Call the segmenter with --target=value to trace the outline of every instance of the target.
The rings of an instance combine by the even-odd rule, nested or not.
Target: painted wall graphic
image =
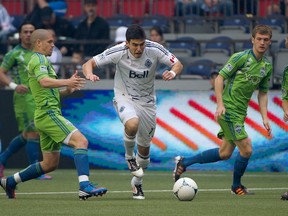
[[[157,92],[158,101],[157,104],[157,127],[156,132],[151,144],[151,165],[149,169],[158,170],[172,170],[174,166],[173,158],[177,155],[190,156],[194,155],[204,150],[219,147],[222,143],[216,136],[219,129],[219,125],[214,119],[214,113],[216,108],[215,97],[212,92],[203,91],[176,91],[162,90]],[[83,91],[79,92],[72,97],[63,100],[63,115],[76,125],[89,140],[89,151],[90,161],[92,165],[100,168],[123,169],[128,169],[124,159],[123,134],[123,127],[116,113],[112,104],[113,90],[94,90],[92,91]],[[280,91],[273,91],[269,93],[269,111],[268,115],[272,129],[273,137],[268,137],[267,132],[263,126],[258,104],[256,92],[249,104],[248,113],[245,123],[246,130],[252,140],[254,152],[247,169],[253,171],[288,171],[288,125],[282,120],[283,114],[281,107],[281,95]],[[208,164],[195,164],[188,169],[207,170],[232,170],[237,149],[230,160]],[[64,146],[61,153],[72,158],[73,153],[71,149]]]

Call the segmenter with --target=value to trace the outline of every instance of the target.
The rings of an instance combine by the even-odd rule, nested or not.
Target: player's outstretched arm
[[[162,75],[163,80],[168,81],[173,79],[178,75],[180,74],[183,68],[183,66],[181,62],[179,61],[177,61],[172,67],[170,71],[166,70]]]
[[[93,58],[91,58],[91,59],[87,61],[87,62],[82,65],[82,69],[83,73],[86,78],[87,79],[92,81],[93,82],[99,81],[100,79],[97,75],[93,74],[93,70],[96,66],[96,64]]]
[[[68,79],[54,79],[49,77],[45,77],[38,81],[43,88],[55,88],[64,87],[71,88],[80,89],[84,86],[85,82],[85,79],[78,76],[78,72],[76,70],[75,73]]]

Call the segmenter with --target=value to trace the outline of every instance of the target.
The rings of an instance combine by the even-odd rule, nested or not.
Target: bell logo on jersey
[[[138,73],[134,71],[130,70],[129,74],[129,78],[147,78],[149,73],[148,69],[147,71],[143,71],[143,73]]]

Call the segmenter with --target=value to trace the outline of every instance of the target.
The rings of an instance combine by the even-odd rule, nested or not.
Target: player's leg
[[[150,163],[150,149],[151,141],[154,135],[156,126],[156,108],[155,106],[151,107],[144,107],[136,105],[135,105],[140,121],[136,139],[137,145],[137,149],[136,160],[139,165],[142,169],[142,170],[146,170],[148,167]],[[143,176],[134,176],[131,181],[131,183],[133,194],[133,198],[136,199],[145,199],[144,193],[142,188],[143,182]]]
[[[79,197],[82,201],[92,196],[96,196],[100,195],[101,196],[107,192],[107,189],[103,187],[96,187],[90,182],[89,177],[90,172],[89,172],[88,147],[88,141],[84,135],[78,130],[73,130],[65,139],[63,143],[68,144],[68,145],[73,147],[74,149],[74,161],[76,168],[78,176],[79,184]]]
[[[175,159],[175,167],[173,173],[174,181],[176,181],[180,178],[182,173],[186,171],[186,168],[196,163],[203,164],[208,163],[212,163],[223,160],[226,160],[230,158],[235,148],[235,146],[228,141],[223,137],[222,139],[222,143],[220,148],[217,148],[209,149],[191,157],[187,157],[177,156]]]
[[[40,131],[41,139],[41,145],[43,153],[43,161],[34,163],[29,166],[23,170],[14,174],[10,176],[1,178],[0,183],[2,187],[6,192],[8,198],[15,198],[15,189],[17,184],[33,179],[37,178],[42,175],[46,173],[50,172],[56,169],[58,165],[60,156],[60,153],[61,143],[56,143],[46,134]]]
[[[230,158],[235,148],[235,144],[231,141],[228,140],[233,140],[234,136],[233,135],[234,131],[231,131],[230,126],[231,123],[226,121],[222,119],[218,119],[219,125],[220,123],[221,128],[217,135],[221,140],[222,138],[222,143],[220,148],[215,148],[204,151],[196,155],[191,157],[187,157],[177,156],[175,159],[175,167],[173,173],[174,180],[177,181],[180,177],[183,172],[185,172],[187,167],[197,163],[201,164],[210,163],[216,162],[222,160],[226,160]]]
[[[23,134],[20,134],[14,138],[9,144],[7,148],[0,154],[0,177],[3,177],[4,175],[4,170],[7,160],[14,154],[24,146],[25,146],[26,142],[25,138],[21,135]]]
[[[33,164],[39,161],[41,152],[40,147],[39,133],[35,131],[35,127],[33,127],[30,132],[30,130],[29,130],[23,133],[26,138],[27,142],[25,146],[26,151],[29,161],[30,164]],[[43,174],[36,179],[41,180],[51,180],[52,178],[51,176],[47,174]]]
[[[114,107],[121,121],[124,126],[124,139],[125,155],[125,159],[127,163],[129,169],[132,175],[139,177],[143,176],[143,171],[141,167],[139,165],[136,160],[134,151],[136,134],[138,130],[139,124],[139,119],[134,108],[134,105],[129,98],[122,97],[121,100],[117,100],[115,97],[113,101]]]
[[[248,164],[248,162],[252,154],[252,146],[251,141],[248,137],[243,139],[242,140],[234,141],[237,146],[239,150],[239,152],[236,157],[234,165],[233,177],[232,192],[235,194],[240,195],[253,194],[247,190],[245,186],[242,185],[241,180],[241,179],[245,172]]]

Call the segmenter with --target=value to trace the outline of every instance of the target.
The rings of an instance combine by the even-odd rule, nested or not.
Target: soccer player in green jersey
[[[244,123],[247,113],[248,104],[254,91],[258,88],[258,100],[264,127],[265,127],[269,136],[271,133],[271,128],[267,116],[267,92],[269,88],[269,82],[272,71],[272,65],[264,55],[271,43],[272,33],[271,28],[265,25],[256,25],[252,32],[252,39],[253,48],[233,54],[228,61],[220,71],[215,81],[215,91],[217,102],[217,107],[215,116],[221,128],[217,136],[222,139],[222,144],[220,148],[216,148],[210,149],[192,157],[185,157],[177,156],[175,159],[175,168],[173,174],[175,181],[179,179],[181,175],[185,171],[188,166],[197,163],[203,164],[226,160],[230,158],[237,145],[239,152],[234,163],[233,182],[231,189],[232,193],[238,195],[245,195],[252,194],[241,183],[241,179],[246,169],[250,157],[252,153],[252,144],[245,130]],[[227,81],[224,88],[224,80]]]
[[[286,68],[284,70],[282,82],[282,106],[284,114],[284,116],[283,118],[286,123],[288,120],[288,66],[286,66]],[[281,199],[284,200],[288,200],[288,191],[281,195]],[[286,37],[285,43],[285,47],[288,48],[288,37]]]
[[[25,169],[8,177],[4,177],[0,179],[0,184],[5,191],[8,198],[15,198],[15,188],[18,183],[27,181],[38,177],[45,173],[51,172],[57,168],[60,158],[60,150],[62,143],[66,144],[74,148],[74,160],[78,174],[79,186],[79,198],[84,200],[92,196],[104,195],[108,189],[101,187],[95,187],[89,180],[89,164],[87,151],[88,142],[84,135],[70,122],[62,116],[60,105],[60,96],[67,95],[81,88],[85,83],[85,79],[78,76],[77,71],[68,79],[58,79],[53,67],[46,57],[51,55],[54,45],[53,37],[50,31],[39,29],[33,32],[31,36],[31,41],[34,53],[31,58],[28,65],[29,81],[29,85],[36,105],[34,119],[35,125],[39,132],[40,136],[40,142],[43,158],[42,162],[36,162]],[[66,87],[65,89],[59,90],[60,87]]]
[[[30,22],[25,22],[21,24],[19,30],[20,44],[6,54],[0,67],[0,82],[14,90],[14,111],[18,125],[18,129],[21,133],[13,139],[5,150],[0,155],[0,177],[4,177],[4,168],[9,157],[10,157],[24,146],[26,149],[30,164],[32,164],[38,161],[40,152],[39,135],[34,125],[34,116],[35,104],[30,90],[28,86],[28,75],[27,66],[31,56],[32,56],[30,37],[35,28]],[[52,179],[52,177],[48,175],[43,175],[37,179]],[[14,82],[9,79],[7,75],[10,71]]]

